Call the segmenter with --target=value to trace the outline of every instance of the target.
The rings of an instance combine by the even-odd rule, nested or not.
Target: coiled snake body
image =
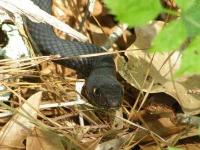
[[[98,106],[105,108],[109,108],[120,107],[121,101],[123,94],[123,89],[120,83],[117,81],[115,73],[116,73],[115,65],[113,59],[112,55],[105,55],[103,56],[94,57],[86,58],[79,58],[67,60],[56,60],[55,62],[64,66],[72,68],[76,70],[80,74],[86,77],[85,89],[87,93],[89,102]],[[62,57],[78,56],[78,55],[98,53],[105,52],[101,47],[91,44],[74,41],[69,41],[61,39],[55,35],[53,29],[50,25],[39,23],[35,23],[27,19],[26,24],[28,32],[34,42],[40,50],[43,55],[59,55]],[[33,2],[46,12],[51,13],[52,0],[32,0]]]

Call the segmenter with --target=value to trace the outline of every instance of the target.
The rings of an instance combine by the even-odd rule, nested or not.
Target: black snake
[[[56,60],[55,62],[64,66],[69,67],[75,69],[78,73],[86,77],[85,89],[89,102],[97,106],[105,108],[115,108],[120,106],[123,95],[123,89],[121,85],[116,78],[116,70],[113,58],[113,56],[109,55],[102,56],[86,58],[81,58],[62,60]],[[86,43],[75,41],[69,41],[61,39],[54,34],[53,28],[49,25],[41,23],[35,23],[27,19],[26,20],[26,25],[29,35],[34,42],[37,46],[43,55],[59,55],[62,57],[78,56],[78,55],[98,53],[105,52],[102,48],[93,44]],[[52,0],[31,0],[43,10],[51,14],[51,10]]]

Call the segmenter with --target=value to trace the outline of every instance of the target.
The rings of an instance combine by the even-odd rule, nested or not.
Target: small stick
[[[102,47],[102,48],[106,50],[106,51],[112,47],[112,44],[116,42],[116,41],[123,33],[128,27],[128,25],[126,24],[122,24],[117,26],[114,28],[114,30],[112,34],[111,33],[109,37]]]
[[[39,108],[43,110],[46,109],[52,108],[63,107],[68,107],[78,105],[90,105],[85,102],[86,101],[81,100],[77,100],[75,101],[67,102],[57,103],[43,104],[41,104]],[[14,114],[12,113],[14,112],[9,111],[5,111],[5,112],[0,113],[0,118],[8,117]]]

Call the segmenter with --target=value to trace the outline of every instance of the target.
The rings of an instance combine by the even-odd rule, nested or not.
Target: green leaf
[[[118,21],[123,22],[129,24],[129,26],[134,26],[143,25],[147,23],[151,20],[155,18],[158,14],[162,12],[163,9],[161,5],[159,0],[119,0],[105,0],[105,4],[106,3],[108,8],[110,8],[112,14],[113,12],[114,16],[115,14]]]
[[[189,8],[194,4],[195,0],[176,0],[177,5],[184,11],[185,11]]]
[[[182,13],[182,19],[184,23],[188,33],[189,33],[189,35],[194,37],[195,36],[199,34],[200,34],[200,0],[195,0],[192,6],[186,11]]]
[[[168,147],[168,150],[184,150],[180,148],[171,147]]]
[[[200,36],[196,37],[184,51],[183,54],[182,59],[182,63],[180,68],[178,72],[177,71],[177,75],[188,74],[190,74],[194,73],[199,74],[200,72]]]
[[[187,34],[184,26],[181,20],[178,20],[171,22],[165,26],[163,30],[158,34],[154,40],[153,39],[151,51],[161,52],[162,51],[169,51],[178,49],[180,46],[185,40],[187,36]]]

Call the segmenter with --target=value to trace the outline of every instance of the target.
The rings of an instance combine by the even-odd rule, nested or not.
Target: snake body
[[[103,56],[94,57],[86,58],[79,58],[63,60],[57,60],[54,62],[64,66],[75,69],[78,73],[86,78],[86,86],[85,86],[89,101],[94,104],[101,107],[119,107],[123,93],[123,89],[121,85],[116,78],[116,70],[113,58],[113,56],[109,55],[105,55]],[[69,41],[61,39],[54,34],[53,28],[49,25],[41,23],[35,23],[27,19],[26,24],[27,29],[31,38],[37,46],[43,55],[59,55],[62,57],[67,57],[98,53],[105,52],[102,48],[93,44],[86,43],[75,41]],[[31,0],[43,10],[51,14],[52,0]]]

